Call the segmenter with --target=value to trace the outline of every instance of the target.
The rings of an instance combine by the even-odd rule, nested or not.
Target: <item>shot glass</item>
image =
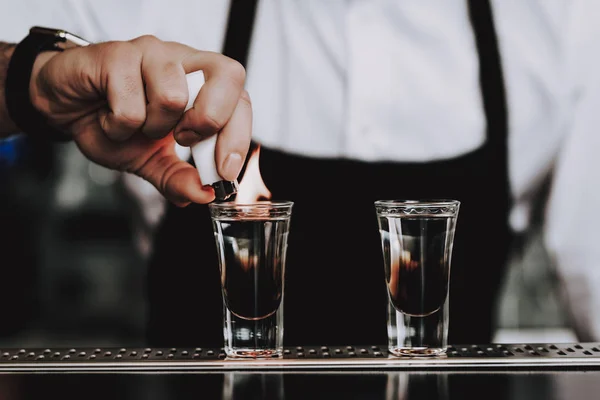
[[[398,356],[434,356],[444,354],[447,346],[449,301],[448,297],[452,250],[460,202],[456,200],[380,200],[375,202],[375,206],[382,246],[388,296],[387,315],[388,349],[391,354]]]
[[[283,306],[285,267],[288,236],[293,205],[292,201],[260,201],[252,204],[238,204],[231,202],[209,204],[210,211],[219,259],[224,316],[224,348],[228,358],[269,358],[283,356]]]

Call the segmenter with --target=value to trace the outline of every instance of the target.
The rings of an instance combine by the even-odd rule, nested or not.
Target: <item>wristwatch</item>
[[[49,125],[46,119],[32,104],[29,89],[33,66],[37,56],[41,53],[47,51],[63,51],[73,47],[88,46],[89,42],[78,36],[63,30],[35,26],[30,29],[29,33],[15,48],[9,63],[6,76],[5,97],[8,114],[17,127],[24,133],[36,138],[51,141],[70,141],[70,136]]]

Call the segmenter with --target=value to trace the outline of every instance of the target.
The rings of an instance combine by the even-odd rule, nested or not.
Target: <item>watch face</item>
[[[58,46],[64,49],[74,47],[88,46],[91,43],[82,38],[78,36],[65,31],[61,31],[61,37],[65,37],[65,42],[61,43],[65,46]]]
[[[38,34],[51,36],[57,39],[55,46],[59,49],[64,50],[69,48],[85,46],[89,45],[91,43],[78,36],[63,30],[43,27],[35,26],[30,29],[30,33],[34,34]]]

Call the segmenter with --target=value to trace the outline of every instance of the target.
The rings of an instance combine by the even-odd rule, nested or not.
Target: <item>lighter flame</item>
[[[260,146],[258,146],[253,152],[248,160],[245,172],[239,184],[238,192],[236,196],[235,202],[242,204],[252,203],[261,199],[270,199],[272,195],[268,188],[266,186],[261,176],[259,164]]]

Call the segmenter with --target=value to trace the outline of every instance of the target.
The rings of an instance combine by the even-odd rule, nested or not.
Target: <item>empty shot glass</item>
[[[291,201],[259,201],[251,204],[238,204],[231,202],[209,204],[219,259],[224,316],[224,348],[228,358],[253,358],[278,357],[283,355],[283,310],[284,284],[287,243],[293,204]]]
[[[447,346],[449,301],[448,297],[452,250],[460,202],[455,200],[380,200],[375,202],[375,207],[381,239],[388,296],[387,315],[388,349],[391,354],[398,356],[434,356],[444,354]]]

